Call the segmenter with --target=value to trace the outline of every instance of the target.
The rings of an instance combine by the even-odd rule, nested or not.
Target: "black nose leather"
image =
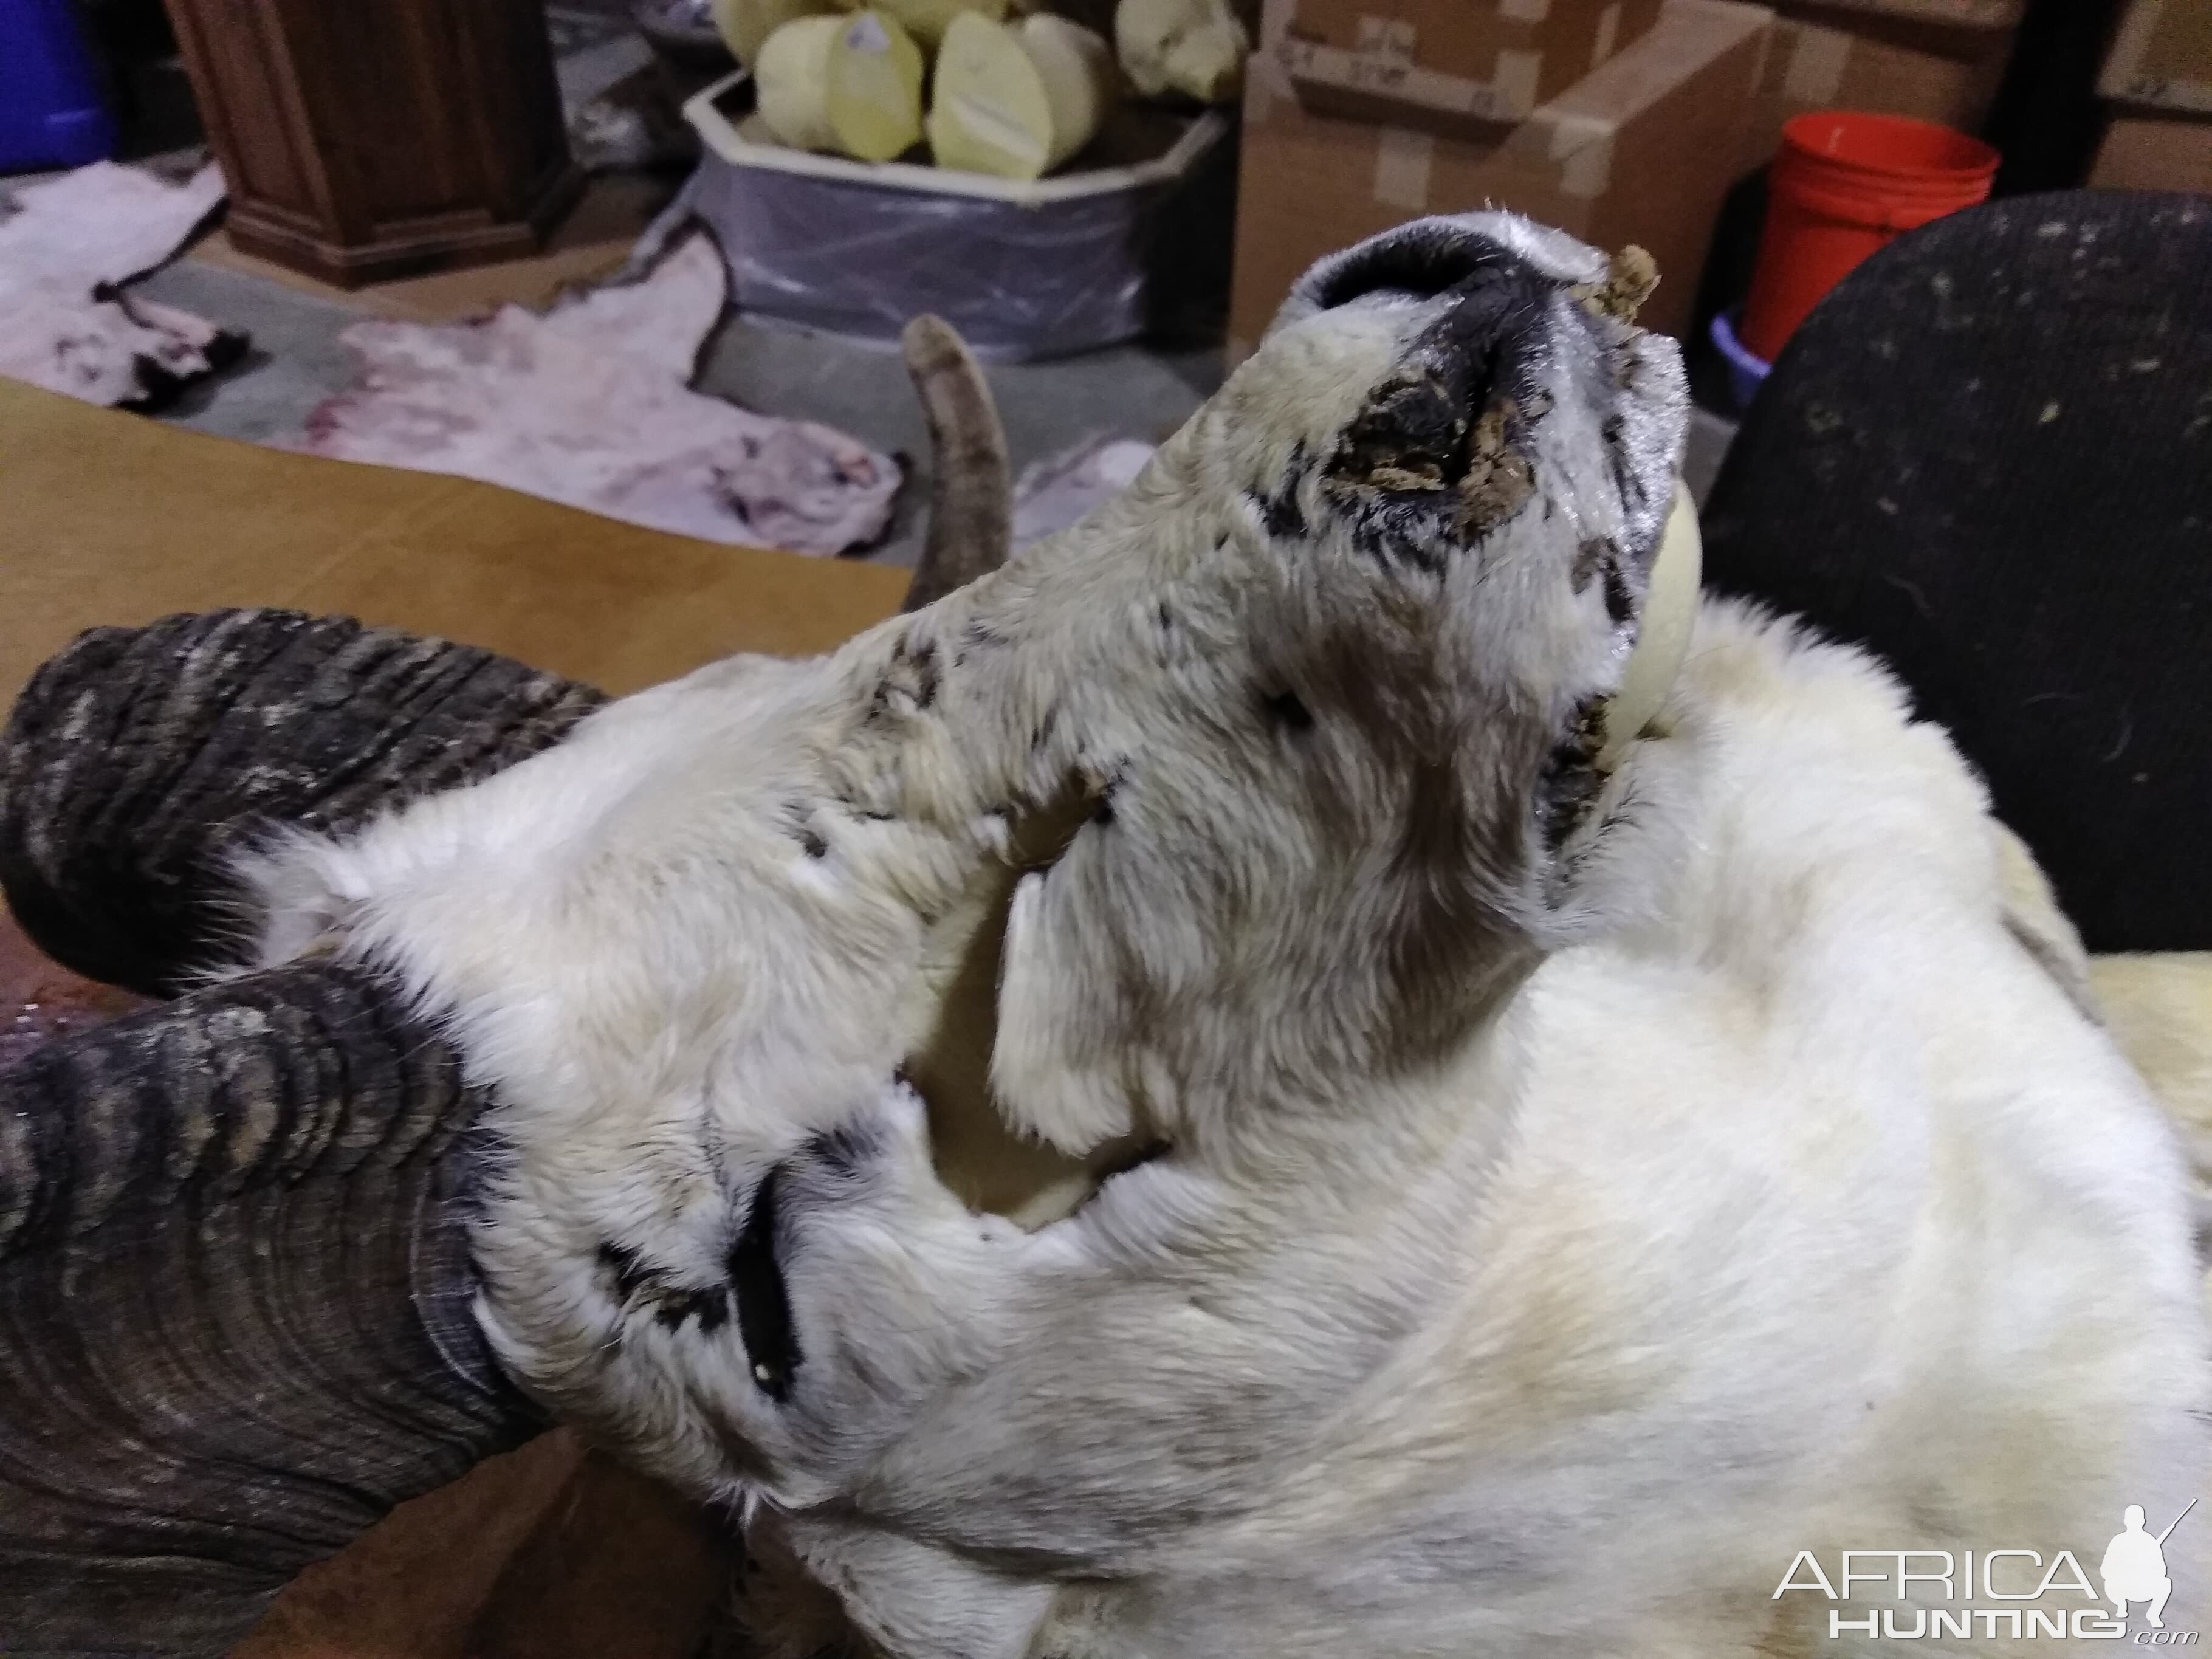
[[[1448,223],[1425,220],[1357,249],[1328,275],[1315,299],[1318,309],[1330,309],[1371,295],[1388,294],[1423,300],[1508,275],[1534,280],[1535,274],[1521,257],[1487,237]]]
[[[1416,292],[1407,283],[1436,284],[1419,297],[1440,301],[1359,414],[1348,424],[1327,469],[1330,491],[1358,514],[1376,550],[1393,560],[1432,568],[1450,550],[1464,548],[1520,509],[1534,491],[1527,446],[1531,424],[1544,413],[1536,380],[1551,347],[1550,301],[1558,286],[1526,260],[1487,238],[1425,225],[1382,244],[1323,287],[1358,294]]]

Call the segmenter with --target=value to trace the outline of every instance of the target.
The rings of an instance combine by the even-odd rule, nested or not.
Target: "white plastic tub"
[[[1015,181],[903,162],[867,163],[793,149],[769,139],[754,112],[750,79],[741,70],[692,97],[684,112],[702,138],[702,167],[686,193],[718,236],[731,269],[733,301],[741,310],[849,337],[891,343],[913,315],[931,311],[951,322],[979,355],[1004,359],[1063,355],[1128,339],[1147,331],[1175,284],[1158,254],[1185,252],[1169,226],[1178,205],[1226,160],[1227,119],[1217,111],[1187,115],[1143,106],[1123,106],[1071,168],[1036,181]]]

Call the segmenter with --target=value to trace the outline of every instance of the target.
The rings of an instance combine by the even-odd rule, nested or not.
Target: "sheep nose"
[[[1454,292],[1472,293],[1501,285],[1540,287],[1544,281],[1520,252],[1458,221],[1434,219],[1416,222],[1365,242],[1318,274],[1321,279],[1309,298],[1312,309],[1327,311],[1374,295],[1425,301]]]
[[[1346,430],[1331,472],[1340,487],[1426,495],[1461,492],[1472,474],[1482,502],[1469,504],[1459,529],[1468,532],[1510,513],[1528,492],[1527,464],[1510,452],[1518,438],[1523,391],[1547,350],[1556,283],[1514,251],[1486,237],[1443,226],[1416,225],[1405,234],[1375,244],[1373,258],[1343,274],[1340,286],[1347,291],[1414,294],[1431,302],[1442,300]]]

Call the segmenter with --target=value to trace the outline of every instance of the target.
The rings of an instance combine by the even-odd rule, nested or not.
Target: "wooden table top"
[[[619,694],[665,679],[733,651],[809,653],[829,648],[896,609],[909,576],[903,569],[713,544],[625,524],[471,480],[314,458],[197,434],[0,380],[0,707],[11,701],[38,665],[89,625],[141,623],[169,613],[234,605],[271,605],[339,613],[475,643]]]

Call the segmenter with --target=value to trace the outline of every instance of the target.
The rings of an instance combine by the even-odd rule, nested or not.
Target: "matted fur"
[[[1610,778],[1590,769],[1592,712],[1619,681],[1680,444],[1683,400],[1673,345],[1580,307],[1599,256],[1504,215],[1426,224],[1319,269],[1267,343],[1112,506],[985,580],[812,662],[737,659],[607,708],[553,751],[336,843],[294,842],[261,861],[273,958],[321,940],[396,969],[505,1102],[480,1254],[483,1322],[518,1379],[653,1470],[744,1510],[767,1557],[802,1563],[883,1651],[916,1657],[1829,1653],[1824,1601],[1769,1597],[1799,1548],[2100,1548],[2127,1502],[2172,1515],[2203,1476],[2208,1356],[2173,1134],[2104,1035],[2008,923],[1996,828],[1968,769],[1874,662],[1742,609],[1708,605],[1670,703]],[[1060,1158],[1087,1199],[1031,1228],[964,1203],[947,1149],[981,1114]]]

